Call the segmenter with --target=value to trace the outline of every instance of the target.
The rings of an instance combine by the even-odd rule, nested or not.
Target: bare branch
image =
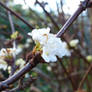
[[[0,84],[0,91],[4,90],[10,87],[8,86],[11,84],[12,84],[18,80],[20,80],[18,79],[24,75],[24,74],[28,72],[33,68],[40,62],[41,58],[40,54],[38,53],[36,53],[35,56],[34,55],[30,61],[30,63],[28,63],[24,66],[26,67],[24,67],[16,73],[4,81],[3,80]]]
[[[19,15],[9,8],[4,4],[0,1],[0,5],[5,8],[5,9],[9,11],[19,19],[27,25],[30,29],[34,29],[35,28],[31,25],[25,20],[24,19],[24,18]]]
[[[9,20],[12,33],[12,35],[15,31],[15,29],[14,25],[10,11],[7,11],[8,16]],[[13,60],[11,61],[13,61],[11,67],[12,67],[11,70],[11,74],[9,75],[13,75],[16,69],[15,63],[16,57],[15,53],[13,56]],[[16,41],[14,39],[13,44],[13,48],[16,48]],[[6,7],[7,5],[7,0],[6,2]]]
[[[83,77],[79,85],[78,89],[82,89],[80,88],[84,85],[83,84],[87,77],[89,73],[92,69],[92,64],[91,64]]]
[[[60,30],[57,34],[57,37],[62,37],[62,36],[72,24],[83,11],[88,8],[88,6],[89,2],[88,4],[89,0],[86,0],[80,4],[80,6],[73,15],[74,16],[71,16],[68,20]]]

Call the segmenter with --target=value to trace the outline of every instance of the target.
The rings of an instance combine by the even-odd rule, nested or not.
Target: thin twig
[[[56,90],[56,85],[53,83],[51,78],[49,77],[51,76],[49,76],[44,73],[39,69],[38,68],[34,68],[32,71],[36,72],[39,76],[45,80],[47,81],[45,82],[48,82],[54,90],[54,87]]]
[[[0,1],[0,5],[5,8],[5,9],[9,11],[19,19],[27,25],[30,29],[34,29],[34,27],[30,24],[22,17],[9,8],[4,4]]]
[[[67,71],[61,59],[57,57],[60,63],[66,74],[72,85],[74,91],[75,90],[76,90],[75,84],[74,83],[70,75]]]
[[[17,87],[8,91],[9,92],[14,92],[23,90],[31,85],[36,79],[37,78],[33,78],[31,77],[27,79],[26,82],[23,83],[23,85]]]
[[[14,25],[10,11],[7,11],[8,16],[9,20],[12,33],[12,35],[15,31],[15,29]],[[15,64],[16,56],[14,52],[13,58],[12,62],[13,61],[11,66],[12,68],[11,67],[11,72],[10,76],[14,74],[15,70]],[[16,41],[14,39],[13,44],[13,48],[16,48]],[[7,1],[6,2],[6,6],[8,6]]]
[[[62,37],[62,36],[73,23],[82,12],[86,9],[87,9],[87,7],[89,0],[84,0],[86,1],[82,2],[80,6],[73,15],[74,16],[71,16],[68,20],[60,30],[57,34],[57,37]]]
[[[19,28],[20,30],[18,31],[22,31],[25,35],[27,37],[31,37],[27,34],[26,30],[25,30],[19,25],[15,23],[14,22],[15,27]],[[0,12],[0,16],[5,20],[8,20],[8,18],[2,14]],[[6,34],[7,34],[7,33],[6,32]]]
[[[88,7],[90,4],[91,3],[91,6],[92,6],[92,2],[90,2],[88,3],[88,1],[85,0],[84,2],[81,3],[81,5],[79,7],[76,12],[73,14],[74,15],[69,18],[69,20],[64,24],[64,26],[61,28],[61,30],[56,34],[57,37],[60,37],[64,39],[69,47],[70,48],[74,50],[74,52],[76,52],[76,54],[78,54],[84,60],[85,63],[87,63],[88,65],[91,64],[86,60],[86,58],[82,55],[80,50],[77,50],[71,47],[70,45],[63,35],[67,30],[70,27],[71,24],[70,23],[73,23],[76,19],[85,9],[88,8]],[[45,9],[42,5],[38,0],[36,0],[36,3],[39,4],[46,14],[50,19],[53,20],[52,22],[54,25],[59,30],[59,26],[58,25],[57,26],[55,24],[57,24],[56,22],[48,11],[45,10]],[[85,3],[87,3],[86,6]],[[87,5],[88,4],[88,6]],[[54,22],[53,22],[54,21]],[[54,23],[55,22],[55,23]]]
[[[86,79],[89,73],[92,69],[92,64],[91,64],[83,77],[79,85],[78,89],[81,89],[84,83],[84,82]]]
[[[43,9],[45,13],[51,20],[54,26],[56,26],[57,30],[59,30],[59,26],[58,25],[51,15],[50,15],[48,11],[46,11],[46,10],[42,4],[37,0],[36,0],[36,4],[39,4],[42,9]]]

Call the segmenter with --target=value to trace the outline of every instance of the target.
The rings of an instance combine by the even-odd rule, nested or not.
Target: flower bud
[[[89,55],[85,58],[90,62],[92,62],[92,55]]]
[[[79,42],[79,40],[77,39],[73,40],[71,40],[69,44],[70,44],[71,47],[76,47]]]

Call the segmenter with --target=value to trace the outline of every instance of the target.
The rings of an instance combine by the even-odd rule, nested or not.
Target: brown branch
[[[37,74],[43,78],[43,79],[47,81],[51,81],[51,78],[50,78],[46,75],[44,73],[40,73],[42,72],[35,68],[31,71],[37,72],[35,73],[39,73]],[[71,77],[80,75],[85,73],[86,71],[87,70],[82,70],[80,71],[71,73],[69,76]],[[69,79],[68,76],[63,77],[61,79],[62,81],[65,80]],[[54,87],[56,86],[54,85],[53,83]]]
[[[67,71],[61,59],[57,57],[61,65],[65,72],[65,73],[70,81],[72,85],[74,91],[75,89],[76,91],[76,87],[70,75]]]
[[[4,89],[9,88],[9,85],[15,82],[22,76],[27,72],[29,71],[32,66],[30,66],[32,65],[28,63],[26,66],[15,74],[10,77],[6,80],[0,83],[0,91],[2,90],[6,90]]]
[[[83,12],[86,8],[87,10],[89,3],[90,5],[89,0],[86,0],[80,4],[80,6],[73,15],[74,16],[71,16],[68,20],[60,30],[57,34],[57,37],[62,37],[62,36],[73,23],[82,12]]]
[[[12,33],[16,32],[15,31],[14,23],[13,22],[11,14],[8,10],[7,12],[9,20]],[[11,70],[11,74],[9,75],[13,75],[16,69],[15,62],[16,58],[16,54],[15,56],[14,54],[13,58],[12,62],[13,60],[11,67],[12,67]],[[16,48],[16,41],[14,39],[13,44],[13,48]]]
[[[22,85],[8,91],[9,92],[14,92],[23,90],[31,85],[36,79],[37,78],[33,78],[31,77],[27,79],[26,82],[25,81]]]
[[[22,31],[25,35],[27,37],[31,37],[26,33],[28,32],[24,32],[26,31],[22,28],[20,27],[22,26],[17,25],[19,24],[14,23],[15,27],[19,28],[21,32]],[[8,20],[8,18],[0,13],[0,15],[4,20]],[[6,34],[7,34],[7,33],[6,32]]]
[[[11,84],[12,84],[18,80],[20,80],[18,79],[24,75],[24,74],[28,72],[33,68],[40,62],[41,58],[40,54],[38,53],[36,53],[35,56],[34,55],[30,61],[30,63],[27,63],[24,68],[23,68],[13,75],[4,81],[3,80],[0,84],[0,91],[4,90],[10,87],[8,86]]]
[[[53,83],[51,78],[49,78],[51,77],[41,71],[40,69],[36,68],[35,67],[32,71],[36,72],[37,74],[49,84],[50,84],[53,89],[56,89],[57,86]]]
[[[90,65],[90,62],[85,58],[86,57],[82,55],[80,50],[76,49],[78,50],[74,49],[75,53],[81,58],[82,58],[87,65]]]
[[[27,25],[30,29],[34,29],[35,28],[31,25],[22,17],[9,8],[4,4],[0,1],[0,5],[10,12],[19,19]]]
[[[65,25],[61,28],[61,30],[56,34],[57,37],[60,37],[63,38],[67,42],[67,45],[69,46],[69,48],[73,49],[76,52],[76,54],[78,54],[84,60],[85,63],[87,63],[87,64],[91,64],[86,60],[86,58],[82,55],[80,50],[77,51],[77,50],[71,47],[67,40],[65,38],[63,35],[67,30],[70,26],[76,19],[86,8],[89,8],[90,3],[91,3],[91,6],[92,6],[92,2],[88,2],[89,0],[85,0],[84,2],[81,3],[80,7],[77,9],[77,11],[74,13],[74,15],[69,18],[69,20],[65,23]],[[46,14],[52,20],[54,20],[52,21],[53,24],[54,24],[54,25],[57,29],[59,29],[59,26],[58,25],[57,26],[55,24],[57,24],[56,22],[48,11],[45,10],[44,6],[38,0],[36,0],[36,3],[38,3],[44,11]],[[54,22],[53,21],[54,21]],[[55,23],[54,23],[55,22]],[[70,23],[71,23],[71,24]]]
[[[39,20],[37,21],[41,21],[41,23],[44,22],[45,26],[48,26],[48,22],[39,15],[32,10],[30,6],[26,3],[26,0],[23,0],[25,4],[29,9],[32,13],[34,18],[34,16]]]
[[[84,83],[84,82],[86,79],[89,73],[92,69],[92,64],[91,64],[83,77],[79,85],[78,89],[81,89]]]
[[[43,9],[45,13],[51,20],[53,24],[57,29],[58,31],[59,29],[59,27],[55,20],[53,18],[47,10],[46,12],[46,10],[42,4],[37,0],[36,0],[36,4],[39,4],[42,9]]]

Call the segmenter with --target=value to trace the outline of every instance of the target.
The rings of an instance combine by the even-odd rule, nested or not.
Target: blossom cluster
[[[13,60],[13,56],[16,54],[17,55],[18,54],[17,49],[13,48],[2,48],[0,51],[0,69],[6,70],[7,69],[8,69],[10,73],[11,68],[12,67],[8,65],[10,64],[8,64],[10,59],[10,62],[12,58]],[[25,61],[23,59],[19,59],[14,63],[21,68],[22,68],[23,65],[24,67]],[[7,60],[8,60],[8,61],[7,62]]]
[[[11,58],[12,58],[15,51],[15,49],[13,48],[5,48],[7,49],[3,48],[2,48],[0,52],[0,59]]]
[[[8,49],[2,48],[0,51],[0,69],[6,70],[8,66],[8,65],[6,61],[7,58],[9,60],[10,58],[11,60],[15,51],[15,49],[11,48],[6,48]]]
[[[62,39],[55,37],[57,36],[51,33],[50,32],[50,28],[44,28],[40,29],[34,29],[31,33],[27,33],[31,36],[32,36],[32,38],[35,42],[37,48],[36,49],[43,52],[42,53],[41,55],[46,62],[56,62],[57,60],[57,55],[60,59],[61,58],[64,56],[70,56],[71,55],[69,50],[67,48],[67,44],[64,42],[60,40]]]

